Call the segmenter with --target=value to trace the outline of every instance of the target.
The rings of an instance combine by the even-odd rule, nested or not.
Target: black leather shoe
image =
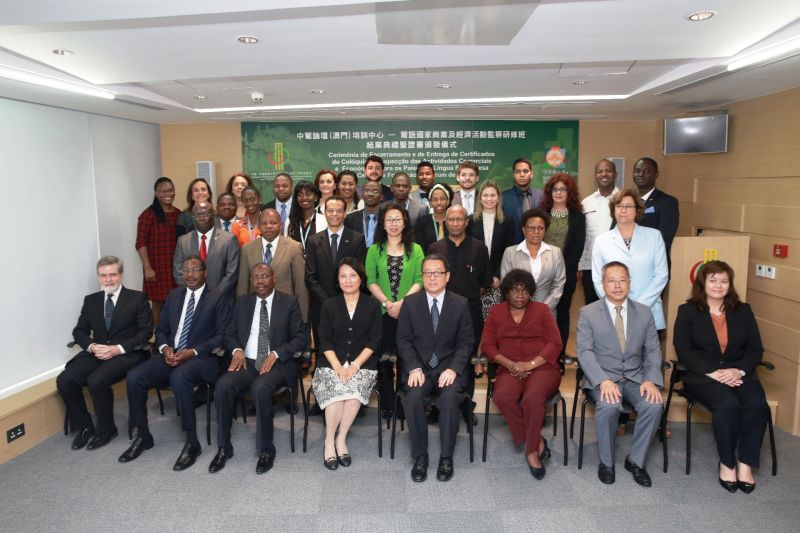
[[[94,435],[94,431],[88,428],[84,428],[78,432],[73,441],[71,445],[71,450],[78,450],[84,448],[90,440]]]
[[[739,480],[737,484],[738,489],[742,491],[743,493],[748,494],[752,493],[755,489],[756,486],[755,483],[750,483]]]
[[[212,460],[210,464],[208,469],[210,473],[214,473],[218,472],[223,469],[228,459],[232,458],[234,454],[232,448],[230,451],[226,451],[224,447],[220,447],[217,453]]]
[[[119,456],[118,461],[122,463],[131,462],[137,458],[146,450],[153,448],[154,441],[151,435],[146,438],[142,438],[138,436],[131,442],[130,447],[121,455]]]
[[[444,482],[449,481],[452,477],[454,472],[453,467],[453,462],[451,457],[440,457],[438,466],[437,471],[437,480]]]
[[[262,452],[260,453],[256,468],[256,474],[263,474],[270,470],[273,466],[275,457],[275,454],[270,452],[266,450],[262,450]]]
[[[109,433],[103,434],[98,434],[93,437],[86,447],[89,450],[94,450],[104,446],[119,434],[116,428]]]
[[[331,457],[329,458],[323,458],[323,463],[324,465],[327,469],[332,471],[338,469],[339,463],[337,457]]]
[[[186,444],[183,448],[173,467],[173,471],[182,471],[192,466],[201,452],[201,446]]]
[[[738,489],[738,485],[737,481],[727,481],[723,480],[720,476],[719,481],[720,485],[726,490],[731,493],[735,493]]]
[[[531,474],[534,478],[538,480],[542,480],[544,478],[546,471],[544,465],[543,466],[538,468],[533,466],[529,465],[529,469]]]
[[[652,483],[649,475],[645,468],[642,468],[633,463],[626,456],[625,465],[625,469],[633,474],[633,478],[636,483],[644,487],[651,487]]]
[[[425,481],[427,477],[428,461],[428,454],[423,454],[415,459],[414,465],[413,465],[411,473],[412,480],[415,482],[421,482]]]
[[[609,467],[601,463],[600,463],[598,467],[598,477],[601,482],[605,484],[613,484],[615,481],[615,469],[613,465]]]
[[[337,460],[339,465],[343,467],[348,467],[351,465],[352,461],[351,456],[348,454],[337,455]]]

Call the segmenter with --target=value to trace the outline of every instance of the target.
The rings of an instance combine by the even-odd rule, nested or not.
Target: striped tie
[[[272,259],[272,250],[271,252],[272,244],[267,242],[266,247],[264,253],[264,263],[268,265],[271,265]]]
[[[191,292],[189,302],[188,302],[185,314],[183,327],[177,348],[177,350],[182,350],[187,347],[193,321],[193,317],[195,306],[195,297],[194,292]]]
[[[257,347],[257,356],[255,364],[256,371],[259,371],[270,352],[269,347],[269,315],[266,303],[266,299],[262,299],[261,303],[259,319],[259,325]]]
[[[439,318],[439,311],[436,298],[434,298],[433,303],[431,309],[431,315],[433,330],[434,334],[436,334],[438,328]],[[431,356],[428,363],[430,367],[434,368],[438,365],[439,359],[435,352]]]

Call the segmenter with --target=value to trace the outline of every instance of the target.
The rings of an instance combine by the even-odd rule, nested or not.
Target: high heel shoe
[[[337,469],[339,465],[339,462],[336,455],[332,456],[334,457],[325,458],[324,453],[325,453],[323,448],[323,464],[327,469],[332,471]]]
[[[751,483],[740,480],[737,483],[738,487],[743,493],[748,494],[752,493],[755,489],[756,485],[755,483]],[[738,463],[737,465],[737,478],[738,476]]]
[[[538,468],[533,466],[529,465],[529,469],[531,474],[534,478],[538,480],[542,480],[545,476],[546,471],[544,465],[543,466]]]
[[[544,445],[543,449],[539,455],[539,459],[543,462],[551,457],[551,451],[546,441],[543,441]]]
[[[738,488],[738,481],[729,481],[723,480],[720,475],[719,480],[720,485],[730,493],[735,493]],[[718,469],[721,468],[721,460],[718,465]]]

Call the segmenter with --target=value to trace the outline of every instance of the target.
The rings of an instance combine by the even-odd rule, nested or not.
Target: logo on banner
[[[276,142],[273,146],[273,151],[269,151],[267,154],[268,162],[272,165],[276,171],[284,171],[284,165],[288,158],[289,152],[283,148],[283,142]]]
[[[562,167],[564,163],[566,158],[565,149],[560,147],[551,147],[547,152],[545,156],[545,160],[551,167],[555,168]]]
[[[690,268],[689,274],[689,278],[690,284],[693,284],[697,276],[701,271],[704,265],[708,262],[718,260],[718,250],[714,249],[705,249],[703,253],[703,260],[696,263]]]

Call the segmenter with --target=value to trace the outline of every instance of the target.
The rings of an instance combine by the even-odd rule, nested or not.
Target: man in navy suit
[[[533,175],[531,162],[521,158],[514,161],[512,166],[515,185],[502,193],[503,213],[513,222],[514,244],[522,243],[521,214],[529,209],[539,207],[544,195],[542,190],[531,188],[530,183]]]
[[[383,198],[380,183],[369,181],[363,185],[361,197],[364,203],[364,208],[353,212],[346,216],[344,226],[364,235],[365,245],[368,248],[373,244],[377,227],[378,217]]]
[[[306,334],[297,299],[293,296],[273,290],[276,280],[273,268],[263,262],[252,266],[250,273],[253,292],[242,295],[235,304],[232,318],[225,332],[225,347],[232,357],[226,373],[219,378],[215,387],[218,422],[218,451],[208,468],[213,474],[224,468],[226,461],[233,457],[233,448],[230,441],[231,426],[234,412],[234,400],[239,393],[249,390],[255,404],[257,420],[256,437],[256,447],[259,457],[256,467],[256,474],[263,474],[273,467],[276,451],[273,442],[273,395],[279,388],[286,386],[295,391],[298,380],[298,363],[293,354],[305,348]]]
[[[129,370],[147,358],[147,351],[143,349],[152,334],[152,312],[144,293],[123,287],[123,262],[115,256],[104,256],[98,262],[96,268],[101,291],[85,296],[77,324],[73,331],[74,341],[83,349],[66,364],[64,371],[56,378],[57,388],[66,405],[70,427],[78,432],[72,443],[72,449],[76,450],[85,447],[90,450],[102,447],[117,435],[113,414],[114,393],[111,386],[124,377]],[[95,426],[87,409],[82,388],[87,385],[93,401],[97,422]]]
[[[677,198],[658,190],[655,186],[659,173],[657,162],[650,157],[643,157],[634,164],[633,171],[633,180],[644,203],[644,217],[637,223],[641,226],[657,229],[661,232],[669,262],[671,246],[679,225],[679,204]]]
[[[206,282],[207,274],[206,265],[199,256],[193,255],[183,260],[182,277],[185,287],[179,287],[171,291],[164,306],[156,332],[156,345],[159,355],[139,365],[129,372],[127,378],[127,392],[132,426],[138,430],[129,448],[119,457],[119,461],[124,463],[132,461],[139,457],[143,451],[154,447],[154,440],[148,425],[146,404],[149,388],[170,386],[174,394],[181,416],[182,429],[186,432],[186,442],[173,468],[177,471],[184,470],[192,465],[202,450],[197,436],[194,395],[194,386],[201,382],[212,383],[217,379],[219,365],[218,358],[212,351],[221,345],[223,332],[229,317],[229,295],[224,291],[211,289]]]

